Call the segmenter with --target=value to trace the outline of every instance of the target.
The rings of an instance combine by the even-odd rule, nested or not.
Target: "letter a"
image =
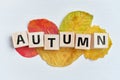
[[[14,48],[25,47],[23,46],[28,46],[28,42],[27,33],[25,32],[16,32],[18,33],[13,33],[12,38]]]

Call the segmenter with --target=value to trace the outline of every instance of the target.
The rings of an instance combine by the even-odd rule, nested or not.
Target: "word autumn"
[[[12,36],[13,44],[14,48],[24,47],[25,46],[29,46],[29,48],[38,47],[44,47],[45,50],[59,50],[60,47],[72,47],[70,48],[74,47],[76,49],[85,49],[100,48],[100,49],[103,48],[107,48],[108,46],[108,33],[94,33],[93,35],[89,34],[76,34],[73,32],[61,32],[58,34],[44,34],[44,32],[29,32],[31,33],[27,32],[15,32],[17,33],[13,33]]]

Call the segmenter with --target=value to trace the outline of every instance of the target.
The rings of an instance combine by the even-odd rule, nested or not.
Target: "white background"
[[[120,29],[120,1],[118,0],[0,0],[0,80],[120,80],[120,37],[119,39]],[[103,28],[104,28],[110,33],[113,43],[113,44],[109,52],[105,57],[105,58],[94,61],[87,60],[82,56],[71,65],[66,67],[60,68],[56,67],[52,67],[48,65],[38,56],[29,59],[23,57],[19,55],[11,45],[11,41],[10,38],[12,33],[14,32],[23,31],[27,30],[27,25],[30,20],[38,18],[46,18],[52,21],[58,26],[59,26],[64,16],[68,13],[75,10],[80,10],[88,12],[94,15],[93,24],[99,25]]]

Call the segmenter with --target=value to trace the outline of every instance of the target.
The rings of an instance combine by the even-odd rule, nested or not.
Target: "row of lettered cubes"
[[[24,31],[26,32],[17,32],[12,34],[12,39],[14,48],[24,47],[25,46],[29,46],[29,48],[40,47],[44,47],[45,50],[59,50],[60,47],[68,47],[78,49],[90,49],[97,48],[95,49],[101,48],[99,49],[103,48],[107,48],[108,46],[108,33],[102,33],[86,34],[76,34],[73,32],[61,32],[58,34],[44,34],[44,32],[29,32],[31,33]]]

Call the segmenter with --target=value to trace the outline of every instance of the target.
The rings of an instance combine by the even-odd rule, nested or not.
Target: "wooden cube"
[[[94,33],[94,48],[108,48],[108,33]]]
[[[55,34],[45,34],[44,37],[45,42],[44,47],[45,50],[59,50],[59,35]]]
[[[23,46],[28,46],[28,39],[27,32],[17,32],[12,34],[12,39],[14,48],[25,47]]]
[[[28,33],[29,46],[30,48],[37,47],[43,47],[44,45],[43,39],[44,33],[45,32],[32,32]]]
[[[74,47],[74,39],[75,35],[74,32],[60,32],[60,47]]]
[[[76,40],[75,49],[90,49],[91,37],[91,35],[89,34],[76,34]]]

